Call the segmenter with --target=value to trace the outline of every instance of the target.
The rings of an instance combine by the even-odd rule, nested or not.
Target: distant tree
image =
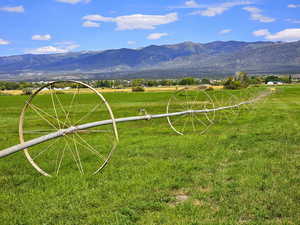
[[[249,83],[251,84],[255,84],[253,85],[258,84],[262,84],[264,82],[263,78],[262,78],[258,76],[254,76],[250,77]]]
[[[209,79],[203,78],[200,83],[203,84],[211,84],[210,80]]]
[[[250,80],[247,73],[245,72],[237,72],[235,76],[235,80],[234,78],[235,81],[239,81],[242,88],[248,87],[250,83]]]
[[[110,88],[113,86],[113,81],[105,80],[99,80],[95,82],[94,87],[99,88],[103,87]]]
[[[158,82],[155,80],[146,80],[145,83],[145,85],[149,87],[153,87],[158,85]]]
[[[272,81],[273,81],[277,82],[282,80],[277,76],[271,75],[272,76],[267,76],[265,79],[265,83],[271,82]]]
[[[196,80],[192,77],[188,77],[184,78],[179,81],[179,85],[192,85],[196,84]]]
[[[241,82],[236,80],[232,77],[228,77],[224,83],[224,88],[227,89],[231,89],[233,90],[242,88]]]
[[[171,80],[164,80],[166,79],[162,80],[159,82],[160,85],[165,86],[171,86],[172,82]]]
[[[19,89],[20,86],[19,83],[15,82],[0,82],[0,86],[1,90],[14,90]]]
[[[145,80],[143,79],[136,79],[131,82],[132,87],[134,87],[143,86],[145,82]]]
[[[243,72],[237,72],[234,77],[228,77],[226,81],[224,83],[224,88],[227,89],[239,89],[248,87],[250,83],[250,80],[247,73]]]

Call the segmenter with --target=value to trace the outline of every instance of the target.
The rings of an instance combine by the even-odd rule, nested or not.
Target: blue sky
[[[262,41],[293,41],[300,40],[300,0],[185,0],[166,0],[162,1],[124,0],[38,0],[0,0],[0,56],[30,53],[35,54],[60,53],[71,51],[94,50],[101,50],[117,48],[137,48],[153,44],[157,45],[177,43],[187,41],[199,42],[204,43],[219,40]]]

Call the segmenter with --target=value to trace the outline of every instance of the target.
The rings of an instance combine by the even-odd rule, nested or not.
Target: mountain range
[[[126,48],[101,51],[91,51],[73,52],[61,54],[49,54],[39,55],[31,54],[8,56],[0,57],[0,79],[15,80],[41,80],[64,79],[96,79],[135,78],[141,77],[154,78],[167,78],[188,76],[203,77],[221,77],[230,75],[238,71],[243,71],[253,74],[280,74],[287,73],[291,74],[300,73],[300,41],[294,42],[266,42],[217,41],[204,44],[200,43],[188,42],[170,45],[153,45],[137,49],[130,49]]]

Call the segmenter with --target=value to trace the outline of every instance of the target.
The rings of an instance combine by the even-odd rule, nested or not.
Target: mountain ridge
[[[161,78],[179,76],[181,72],[185,76],[191,75],[195,76],[208,76],[233,73],[236,71],[244,71],[255,74],[266,73],[300,73],[300,41],[294,42],[268,42],[261,41],[255,42],[233,41],[215,41],[207,43],[184,42],[176,44],[160,45],[152,45],[137,49],[124,48],[99,51],[86,51],[57,54],[38,55],[30,54],[7,56],[0,57],[0,80],[7,77],[19,79],[34,78],[35,76],[39,79],[45,78],[52,79],[58,76],[68,75],[77,76],[88,79],[108,77],[117,78],[132,76],[138,73],[142,76],[148,77],[151,71],[156,71],[155,73],[161,73]],[[155,74],[158,78],[159,74]]]

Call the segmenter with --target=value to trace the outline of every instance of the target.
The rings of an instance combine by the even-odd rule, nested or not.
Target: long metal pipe
[[[99,121],[70,127],[66,129],[62,129],[52,133],[31,140],[5,149],[0,151],[0,158],[2,158],[28,148],[56,138],[76,132],[76,131],[88,129],[104,125],[112,124],[114,120],[102,120],[104,121]],[[121,118],[115,119],[115,122],[118,123],[134,121],[143,120],[148,120],[160,118],[177,116],[194,113],[207,113],[239,107],[246,104],[250,104],[255,100],[251,100],[234,105],[230,106],[221,107],[212,109],[196,110],[190,110],[172,113],[163,114],[159,114],[139,116]]]

